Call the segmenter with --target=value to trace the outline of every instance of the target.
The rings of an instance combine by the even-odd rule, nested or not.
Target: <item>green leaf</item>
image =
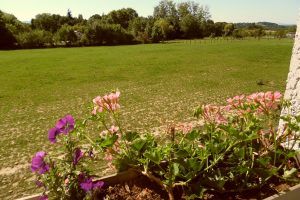
[[[116,135],[111,135],[113,136],[108,136],[108,137],[101,139],[103,140],[99,140],[96,142],[100,145],[99,146],[103,148],[112,147],[114,143],[118,140],[118,136]]]
[[[176,152],[175,153],[176,157],[186,157],[190,155],[189,152],[183,149],[180,149]]]
[[[150,152],[148,151],[144,153],[144,156],[150,160],[150,161],[154,162],[154,163],[159,165],[162,159],[161,151],[160,153],[157,149],[156,151],[152,151]]]
[[[196,130],[191,131],[193,132],[188,133],[186,137],[188,140],[193,141],[199,138],[200,134],[200,132]]]
[[[284,171],[283,179],[284,177],[286,179],[291,178],[292,174],[293,176],[295,172],[296,174],[297,170],[296,168],[291,168],[293,169]]]
[[[177,176],[179,173],[179,163],[173,163],[172,166],[172,171],[174,176]]]
[[[134,150],[139,151],[143,148],[147,141],[141,138],[134,140],[131,146]]]
[[[123,139],[125,139],[127,141],[131,142],[140,136],[139,135],[137,132],[128,132],[123,135]]]
[[[199,160],[195,158],[191,158],[187,160],[187,164],[189,168],[195,171],[199,171],[202,166],[202,165],[199,161]]]

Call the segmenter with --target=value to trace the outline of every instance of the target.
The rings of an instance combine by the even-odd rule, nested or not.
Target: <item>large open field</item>
[[[78,118],[85,117],[90,111],[87,107],[91,102],[92,98],[99,94],[103,94],[117,88],[121,91],[122,120],[125,126],[131,129],[149,129],[173,122],[192,120],[192,112],[194,108],[202,103],[220,103],[232,95],[258,91],[275,90],[284,91],[292,47],[292,40],[244,40],[242,41],[222,41],[211,43],[178,41],[170,43],[129,46],[47,49],[8,51],[0,51],[0,195],[0,199],[24,196],[34,192],[34,184],[28,165],[34,152],[44,149],[51,148],[47,138],[47,131],[55,122],[59,118],[69,113]],[[258,81],[264,85],[257,84]]]

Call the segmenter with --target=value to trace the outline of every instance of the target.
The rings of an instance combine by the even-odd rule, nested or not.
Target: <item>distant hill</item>
[[[258,22],[256,23],[235,23],[235,27],[240,28],[246,28],[256,25],[264,27],[266,29],[275,30],[288,28],[296,25],[280,25],[276,23],[268,22]]]

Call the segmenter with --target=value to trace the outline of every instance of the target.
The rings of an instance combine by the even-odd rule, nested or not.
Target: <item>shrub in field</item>
[[[103,182],[93,182],[90,175],[80,164],[84,159],[88,159],[87,152],[76,146],[80,139],[87,139],[96,152],[104,153],[103,159],[107,162],[109,167],[122,171],[129,169],[134,169],[159,185],[168,193],[170,199],[174,199],[174,191],[181,191],[186,198],[193,198],[202,197],[205,192],[225,193],[232,192],[241,192],[254,189],[260,189],[267,186],[271,183],[286,182],[299,182],[295,165],[293,159],[296,153],[292,147],[299,138],[295,132],[299,131],[299,117],[287,116],[283,118],[286,122],[283,130],[279,133],[276,128],[280,109],[288,103],[281,101],[281,94],[277,92],[254,93],[248,96],[243,95],[230,98],[224,106],[204,105],[195,110],[195,116],[204,124],[200,126],[194,126],[187,124],[171,127],[168,136],[168,140],[163,140],[155,137],[150,133],[127,132],[122,129],[119,118],[120,107],[119,102],[120,93],[118,91],[102,97],[98,96],[93,101],[94,106],[91,117],[83,122],[84,126],[89,121],[100,122],[101,134],[94,140],[75,125],[71,117],[67,116],[58,122],[56,126],[49,131],[49,140],[55,144],[57,136],[65,143],[65,159],[58,168],[58,162],[51,161],[44,152],[38,152],[34,158],[33,164],[38,160],[38,167],[32,169],[42,175],[41,179],[48,184],[46,188],[55,194],[59,192],[70,196],[70,192],[77,191],[76,195],[82,197],[86,195],[85,185],[89,186],[90,194],[103,186]],[[293,141],[291,145],[281,145],[287,141]],[[65,182],[66,178],[71,184],[66,187]],[[85,178],[79,178],[84,174]]]

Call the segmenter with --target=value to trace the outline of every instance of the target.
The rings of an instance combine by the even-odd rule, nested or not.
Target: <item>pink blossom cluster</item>
[[[206,105],[202,106],[202,112],[201,114],[206,123],[215,124],[219,125],[227,123],[230,116],[237,116],[242,117],[248,113],[259,114],[268,114],[272,111],[277,109],[281,101],[282,96],[280,92],[276,91],[276,92],[267,91],[269,92],[264,92],[254,93],[248,96],[242,95],[236,96],[232,98],[227,99],[227,104],[224,106]]]
[[[112,125],[109,129],[105,130],[100,133],[100,136],[104,137],[109,134],[117,134],[120,138],[120,134],[118,133],[119,131],[119,127],[117,126]]]
[[[227,99],[227,103],[229,105],[226,107],[229,111],[232,107],[235,108],[242,106],[244,104],[245,96],[246,95],[239,95],[241,96],[236,96],[232,98]]]
[[[219,125],[220,124],[226,124],[227,122],[227,120],[224,114],[225,107],[220,106],[216,106],[212,105],[208,104],[210,105],[206,105],[202,106],[202,115],[205,121],[210,123],[214,123]]]
[[[194,127],[195,126],[191,123],[178,123],[180,124],[176,124],[175,129],[178,131],[180,131],[184,134],[186,134],[190,132]]]
[[[248,96],[247,98],[247,102],[255,104],[259,106],[258,109],[259,112],[267,112],[270,110],[274,110],[279,107],[278,106],[281,100],[282,95],[281,94],[279,91],[274,92],[269,91],[264,93],[262,92],[258,93],[254,93]]]
[[[118,91],[116,91],[102,97],[100,96],[95,97],[93,100],[94,106],[94,110],[93,108],[92,114],[94,114],[94,116],[97,112],[100,113],[106,110],[106,111],[110,111],[113,112],[119,109],[120,107],[119,102],[120,92]]]
[[[227,99],[227,103],[226,108],[227,111],[231,111],[235,110],[238,111],[238,114],[243,114],[251,111],[252,110],[248,107],[252,105],[253,105],[257,107],[256,112],[258,113],[262,113],[262,112],[266,113],[277,108],[281,100],[282,96],[280,92],[275,92],[267,91],[269,92],[264,92],[254,93],[250,95],[246,96],[245,95],[237,96]]]

